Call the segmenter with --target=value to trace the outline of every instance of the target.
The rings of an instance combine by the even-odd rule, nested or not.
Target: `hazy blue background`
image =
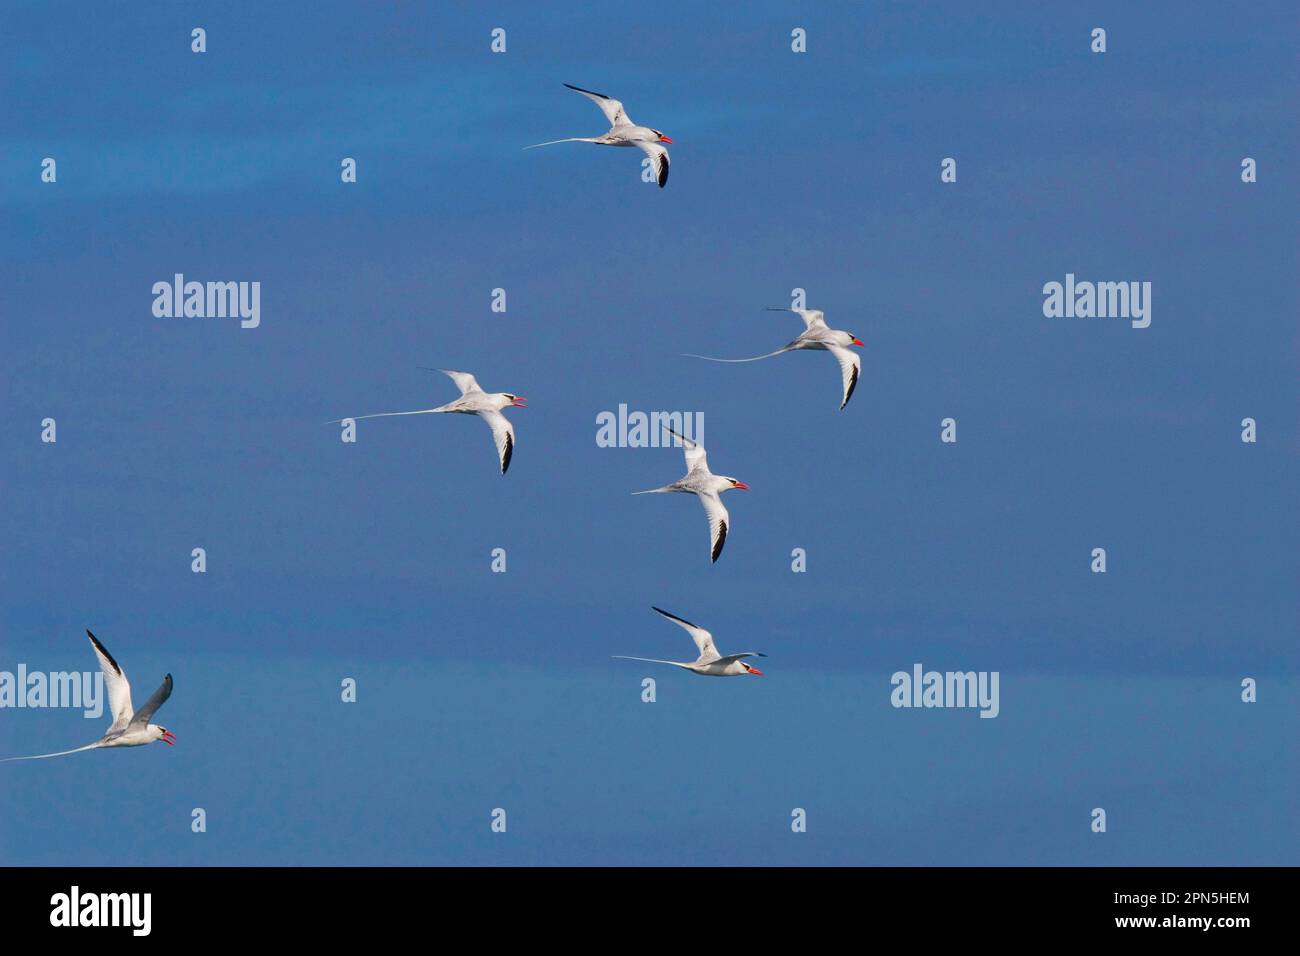
[[[1079,11],[1025,4],[704,4],[667,0],[588,13],[577,5],[315,3],[295,13],[264,4],[5,4],[0,33],[3,421],[3,669],[93,669],[87,625],[117,654],[143,699],[170,670],[177,690],[160,715],[180,744],[0,766],[0,863],[949,863],[1297,863],[1297,562],[1296,21],[1293,4],[1093,4]],[[704,411],[711,465],[754,486],[729,496],[733,533],[714,567],[696,502],[627,495],[681,475],[679,450],[597,448],[595,415],[618,407]],[[486,388],[528,395],[510,475],[496,475],[487,429],[465,418],[363,422],[358,445],[343,445],[325,419],[444,403],[455,388],[420,364],[473,370]],[[771,313],[797,285],[835,326],[865,338],[862,384],[843,413],[834,361],[809,353],[739,367],[701,363],[678,354],[759,355],[792,337],[799,321]],[[562,81],[610,93],[676,141],[668,189],[639,182],[639,153],[571,144],[524,153],[525,143],[604,131],[603,117]],[[1002,671],[1001,717],[891,708],[889,673],[926,667]],[[1072,271],[1082,279],[1153,281],[1153,324],[1043,318],[1041,286]],[[262,324],[152,317],[150,285],[172,277],[262,282]],[[766,678],[709,681],[608,656],[691,657],[691,644],[651,603],[712,628],[723,650],[765,649]],[[107,725],[64,710],[0,712],[0,756],[62,749],[94,739]],[[1239,703],[1241,677],[1259,679],[1259,704]],[[1088,832],[1092,807],[1108,809],[1109,834]],[[359,183],[339,183],[341,157],[358,159]],[[1259,444],[1239,442],[1242,417],[1259,420]],[[1108,29],[1109,53],[1088,52],[1092,27]],[[359,680],[359,703],[339,703],[342,677]],[[1259,183],[1240,183],[1241,157],[1258,159]],[[1088,573],[1096,546],[1109,549],[1109,574]],[[58,184],[39,183],[42,157],[58,159]],[[208,29],[208,53],[190,53],[190,28]],[[488,831],[495,806],[509,810],[508,835]],[[789,52],[792,27],[808,29],[808,54]],[[959,443],[939,443],[944,416],[958,419]],[[508,29],[508,54],[488,53],[495,26]],[[488,311],[492,288],[508,289],[508,314]],[[957,184],[938,182],[945,156],[959,159]],[[43,417],[58,419],[58,444],[39,442]],[[657,704],[639,701],[645,675],[659,678]],[[789,832],[794,806],[808,809],[808,834]],[[808,573],[790,573],[791,548],[807,548]],[[189,571],[194,546],[208,549],[208,574]],[[494,547],[508,549],[509,573],[489,572]],[[202,806],[209,832],[190,833],[190,808]]]

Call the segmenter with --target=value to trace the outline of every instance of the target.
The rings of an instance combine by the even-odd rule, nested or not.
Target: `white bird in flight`
[[[530,145],[526,149],[567,142],[584,142],[619,147],[636,147],[646,153],[652,161],[658,185],[663,188],[668,180],[670,161],[668,150],[660,144],[674,142],[659,130],[634,124],[626,113],[621,102],[606,95],[583,89],[566,83],[566,87],[587,97],[597,104],[611,124],[610,131],[598,137],[574,137]]]
[[[130,686],[125,674],[115,660],[88,629],[87,634],[97,657],[104,677],[113,723],[103,737],[87,745],[67,751],[39,755],[4,758],[1,762],[48,758],[100,748],[144,745],[159,740],[174,746],[174,735],[164,727],[148,722],[152,716],[171,695],[173,687],[172,675],[167,674],[159,688],[138,711],[133,710]]]
[[[377,413],[332,421],[327,424],[381,417],[446,413],[474,414],[483,419],[491,429],[498,453],[501,474],[505,474],[510,464],[515,446],[514,428],[500,411],[507,407],[527,408],[525,398],[509,393],[487,393],[481,388],[472,374],[447,369],[423,369],[442,372],[451,378],[461,391],[461,397],[449,403],[430,409],[388,413]]]
[[[657,607],[652,607],[656,612],[677,624],[689,633],[697,645],[699,656],[693,663],[613,655],[619,659],[668,664],[680,667],[705,676],[733,676],[748,675],[763,676],[762,671],[746,663],[742,658],[767,656],[760,652],[746,652],[723,656],[717,650],[710,632]]]
[[[854,333],[829,328],[825,321],[823,312],[819,310],[787,309],[768,309],[768,311],[792,312],[800,315],[806,326],[805,331],[796,338],[776,351],[752,358],[728,359],[692,354],[687,356],[718,362],[739,363],[756,361],[791,351],[805,349],[829,351],[838,361],[842,374],[842,396],[841,411],[846,406],[856,387],[860,374],[860,356],[849,347],[865,345]]]
[[[716,562],[722,550],[729,531],[729,513],[720,500],[720,493],[733,489],[750,490],[748,485],[734,478],[712,474],[708,468],[706,450],[702,445],[677,433],[671,429],[666,430],[680,440],[684,448],[688,472],[683,478],[663,487],[632,493],[641,494],[678,492],[695,494],[703,506],[709,520],[710,530],[710,552],[712,562]]]

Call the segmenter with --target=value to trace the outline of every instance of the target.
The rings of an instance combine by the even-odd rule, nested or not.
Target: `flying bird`
[[[670,161],[669,154],[663,143],[673,144],[673,140],[658,130],[635,124],[627,115],[621,102],[606,95],[580,88],[566,83],[564,86],[589,98],[598,105],[612,126],[608,132],[598,137],[575,137],[540,143],[524,148],[528,149],[567,142],[584,142],[619,147],[635,147],[641,149],[652,160],[658,185],[663,188],[668,180]]]
[[[702,445],[677,433],[671,429],[665,429],[680,440],[684,448],[688,472],[683,478],[663,487],[632,493],[641,494],[678,492],[695,494],[703,506],[709,521],[711,561],[716,562],[722,550],[729,531],[729,513],[720,500],[720,494],[731,489],[750,490],[748,485],[734,478],[712,474],[708,468],[706,450]]]
[[[829,328],[825,321],[823,312],[819,310],[787,309],[768,309],[768,311],[792,312],[800,315],[806,326],[805,331],[793,340],[775,351],[751,358],[728,359],[692,354],[687,356],[718,362],[739,363],[756,361],[791,351],[805,349],[829,351],[838,361],[842,375],[842,396],[841,411],[846,406],[856,387],[860,374],[860,356],[849,347],[865,345],[854,333]]]
[[[681,662],[614,655],[615,658],[669,664],[683,668],[704,676],[739,676],[745,674],[763,676],[762,671],[746,663],[743,659],[756,656],[761,657],[767,656],[760,652],[746,652],[724,656],[719,654],[710,632],[702,628],[657,607],[652,607],[654,611],[677,624],[689,633],[699,650],[699,657],[693,662]]]
[[[70,750],[40,755],[5,758],[0,762],[48,758],[100,748],[144,745],[159,740],[174,746],[174,735],[164,727],[148,722],[153,715],[171,695],[173,687],[172,675],[167,674],[159,688],[138,711],[133,710],[130,685],[122,669],[102,644],[88,629],[87,634],[97,657],[103,674],[113,719],[113,723],[103,737],[87,745]]]
[[[446,413],[474,414],[483,419],[491,429],[498,453],[501,474],[505,474],[510,464],[515,446],[514,428],[500,411],[507,407],[527,408],[525,398],[509,393],[487,393],[481,388],[472,374],[452,370],[427,368],[423,370],[442,372],[451,378],[461,391],[461,397],[449,403],[430,409],[388,413],[379,413],[353,417],[352,421],[380,417]],[[326,424],[337,424],[348,419],[339,419]]]

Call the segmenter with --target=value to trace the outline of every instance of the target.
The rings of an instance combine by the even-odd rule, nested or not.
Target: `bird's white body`
[[[372,418],[427,414],[452,413],[478,415],[490,427],[498,453],[501,474],[505,474],[511,462],[515,445],[515,434],[512,424],[501,412],[506,407],[527,407],[523,397],[507,393],[487,393],[481,388],[472,374],[453,370],[439,369],[428,369],[432,371],[439,371],[450,377],[461,391],[460,397],[444,405],[428,409],[389,413],[379,413],[352,417],[353,421]],[[345,420],[341,419],[326,424],[336,424]]]
[[[681,441],[685,451],[685,458],[688,471],[684,477],[666,486],[633,493],[638,494],[665,493],[690,493],[696,495],[705,510],[710,526],[710,553],[712,562],[716,562],[722,550],[729,532],[730,524],[729,513],[719,498],[723,492],[734,489],[748,490],[748,485],[731,477],[715,475],[708,468],[706,451],[702,445],[669,429],[669,433]]]
[[[87,630],[87,635],[100,664],[114,721],[103,737],[87,745],[67,751],[32,756],[7,758],[3,761],[37,759],[65,755],[93,749],[140,746],[160,740],[174,746],[174,736],[165,728],[148,720],[170,696],[173,688],[173,677],[168,673],[159,688],[138,711],[133,709],[130,685],[124,672],[102,644]]]
[[[107,735],[98,744],[102,747],[119,747],[140,746],[164,739],[164,732],[161,726],[151,723],[137,728],[129,728],[115,735]]]
[[[654,606],[653,610],[682,627],[693,639],[699,652],[697,659],[691,662],[682,662],[615,655],[616,659],[623,659],[672,665],[703,676],[763,676],[763,672],[745,662],[743,658],[767,656],[759,652],[746,652],[722,656],[717,649],[711,633],[705,629]]]
[[[769,309],[773,311],[793,312],[801,316],[805,324],[805,331],[793,340],[775,351],[764,355],[741,359],[725,359],[699,355],[688,356],[717,362],[742,363],[755,361],[797,350],[816,350],[829,351],[836,359],[842,372],[842,397],[841,410],[846,406],[854,391],[860,376],[861,366],[859,354],[851,350],[851,346],[863,344],[853,333],[827,327],[822,310]]]
[[[573,137],[532,145],[527,149],[567,142],[581,142],[618,147],[637,147],[649,156],[654,166],[657,184],[662,188],[666,185],[670,167],[670,157],[663,143],[672,143],[671,139],[658,130],[636,124],[629,118],[621,102],[608,96],[573,86],[566,83],[566,87],[592,100],[602,111],[611,125],[609,131],[599,137]]]
[[[739,676],[753,673],[753,669],[748,667],[738,660],[732,660],[726,663],[718,662],[693,663],[681,665],[695,673],[704,676]]]

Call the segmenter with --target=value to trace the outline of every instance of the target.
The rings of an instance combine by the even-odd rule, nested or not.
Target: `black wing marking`
[[[508,469],[512,458],[514,445],[513,437],[509,431],[505,432],[506,438],[502,461],[501,473],[504,475]]]
[[[724,520],[720,520],[718,538],[714,546],[711,557],[712,562],[716,562],[723,549],[728,532],[727,522]]]
[[[563,83],[564,86],[572,90],[599,97],[607,100],[612,98],[610,96],[582,88],[567,83]]]
[[[652,606],[653,610],[666,617],[687,626],[704,630],[700,626],[679,617],[656,606]]]
[[[120,667],[113,657],[91,632],[87,628],[86,633],[96,649],[105,657],[119,676],[122,676],[122,671]]]

